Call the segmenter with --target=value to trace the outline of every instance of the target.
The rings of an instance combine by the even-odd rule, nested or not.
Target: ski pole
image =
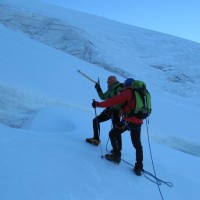
[[[97,128],[99,139],[100,141],[100,130],[98,121],[97,116],[96,107],[94,109],[95,111],[95,115]],[[100,142],[101,156],[102,160],[104,156],[103,155],[101,142]],[[93,103],[95,100],[96,99],[93,99]]]
[[[77,72],[81,74],[83,76],[88,79],[94,83],[100,83],[96,81],[95,81],[88,76],[80,70],[77,70]]]

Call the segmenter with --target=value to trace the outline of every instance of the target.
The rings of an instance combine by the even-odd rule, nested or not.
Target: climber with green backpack
[[[143,152],[140,135],[141,135],[141,127],[143,123],[143,119],[146,119],[150,115],[151,111],[151,98],[149,93],[144,82],[132,79],[133,78],[127,78],[124,83],[124,88],[121,93],[113,97],[102,102],[93,101],[92,105],[94,108],[99,107],[111,107],[117,105],[123,105],[122,108],[123,113],[122,120],[114,126],[109,133],[109,135],[113,149],[113,154],[106,154],[105,156],[108,160],[119,164],[121,160],[121,152],[119,147],[119,143],[118,139],[121,134],[128,130],[131,134],[131,140],[134,147],[136,151],[136,160],[135,164],[134,169],[135,174],[139,176],[142,174],[143,166]]]
[[[120,114],[119,112],[121,107],[120,105],[116,105],[118,106],[108,107],[101,112],[100,114],[93,119],[93,137],[89,138],[86,138],[86,142],[90,144],[98,146],[100,143],[100,125],[101,123],[106,121],[111,120],[113,128],[120,120]],[[106,91],[104,93],[101,88],[100,83],[96,83],[95,86],[95,88],[97,92],[100,99],[105,100],[114,96],[120,93],[120,92],[123,88],[123,84],[119,82],[115,76],[109,76],[107,80],[107,83],[108,87]],[[122,149],[121,135],[119,139],[120,145],[120,149]]]
[[[146,85],[143,81],[135,80],[127,87],[132,89],[133,97],[132,95],[133,99],[135,95],[136,101],[136,105],[134,109],[130,109],[130,112],[127,113],[126,116],[136,116],[141,119],[146,119],[151,113],[151,98],[150,94],[147,89],[146,86]]]

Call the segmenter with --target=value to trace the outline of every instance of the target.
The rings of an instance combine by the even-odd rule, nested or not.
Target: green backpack
[[[150,94],[147,89],[146,86],[146,84],[142,81],[136,80],[132,82],[131,87],[132,88],[136,98],[136,106],[134,110],[131,110],[131,114],[141,119],[145,119],[150,115],[152,110],[151,105],[151,98]]]

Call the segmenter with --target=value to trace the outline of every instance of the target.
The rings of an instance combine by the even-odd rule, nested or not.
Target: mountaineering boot
[[[96,146],[98,146],[100,143],[100,141],[94,138],[86,138],[86,142],[90,144],[92,144]]]
[[[113,154],[106,154],[105,157],[106,159],[115,163],[118,164],[121,162],[121,154],[120,156],[121,152],[119,155]]]
[[[134,171],[137,176],[141,176],[142,174],[143,169],[143,165],[141,162],[140,164],[136,162],[134,167]]]
[[[110,153],[113,154],[114,152],[113,148],[111,151],[110,149]],[[121,149],[120,150],[121,152]]]
[[[137,176],[141,176],[142,174],[142,170],[143,169],[134,167],[134,172]]]

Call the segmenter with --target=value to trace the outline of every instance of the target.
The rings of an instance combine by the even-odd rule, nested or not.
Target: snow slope
[[[67,54],[44,45],[23,35],[19,32],[11,31],[0,24],[0,46],[1,50],[0,81],[0,122],[0,158],[1,162],[0,169],[0,199],[4,200],[41,199],[55,200],[74,199],[144,199],[161,199],[156,185],[148,181],[144,176],[138,178],[133,174],[132,167],[122,162],[119,167],[101,158],[101,150],[84,142],[85,138],[92,136],[92,120],[95,114],[90,104],[93,98],[99,99],[93,88],[94,84],[78,74],[75,69],[81,70],[96,80],[100,77],[102,88],[106,89],[106,79],[111,73]],[[154,161],[159,178],[173,182],[173,189],[162,184],[161,189],[165,199],[185,200],[189,199],[196,200],[200,198],[199,190],[200,180],[199,164],[200,148],[198,130],[199,103],[195,103],[195,98],[190,99],[166,92],[158,87],[154,86],[151,78],[144,79],[150,86],[153,104],[153,111],[150,121],[149,128]],[[134,164],[134,151],[131,144],[129,133],[124,133],[123,138],[123,150],[122,155],[125,160]],[[145,169],[152,172],[151,161],[149,154],[145,123],[142,130],[142,137],[144,152],[144,165]],[[111,124],[107,122],[101,126],[101,136],[103,153],[106,153],[106,144]],[[165,78],[160,77],[160,82],[165,82]],[[120,81],[125,80],[119,76]],[[101,108],[96,111],[101,113]]]
[[[1,70],[1,86],[4,85],[4,92],[1,91],[3,103],[1,101],[1,110],[2,114],[7,114],[8,109],[10,109],[10,115],[15,117],[15,121],[20,124],[21,120],[19,115],[28,116],[24,112],[30,109],[34,111],[23,124],[22,129],[15,129],[7,127],[3,125],[0,126],[1,143],[0,148],[2,153],[0,155],[1,160],[0,173],[1,180],[0,185],[1,190],[0,199],[4,200],[17,199],[92,199],[108,199],[112,198],[119,199],[125,198],[130,199],[134,198],[145,199],[150,196],[153,199],[160,199],[156,186],[142,177],[136,177],[131,170],[131,167],[123,163],[118,167],[108,162],[100,157],[100,149],[92,146],[87,145],[84,141],[85,137],[90,136],[92,131],[91,125],[91,121],[94,115],[90,105],[92,98],[96,96],[91,83],[76,73],[76,66],[95,77],[97,73],[105,78],[109,75],[107,72],[94,67],[94,72],[90,71],[92,66],[74,58],[66,55],[28,39],[20,35],[1,27],[1,48],[6,50],[6,46],[9,51],[3,51],[2,58],[5,58]],[[163,196],[167,199],[199,199],[198,185],[199,185],[198,172],[199,158],[159,145],[152,141],[155,162],[157,169],[158,175],[174,183],[174,188],[162,187]],[[134,153],[130,142],[129,133],[123,135],[123,158],[129,162],[134,163]],[[143,142],[145,158],[144,164],[146,169],[151,171],[151,163],[148,150],[148,146],[144,126],[143,131]],[[107,139],[107,133],[110,128],[110,121],[102,126],[102,138],[103,152],[105,153],[105,146]],[[193,169],[189,175],[185,174],[187,169]],[[67,88],[68,85],[73,86],[69,92]],[[86,91],[80,90],[80,84],[81,84]],[[17,50],[13,54],[11,50],[17,47]],[[60,66],[55,69],[52,67],[56,65]],[[68,62],[71,67],[65,67]],[[3,118],[8,122],[10,118]],[[153,132],[151,125],[149,130]],[[48,81],[45,77],[49,77]]]
[[[15,30],[19,30],[23,32],[31,38],[42,42],[49,46],[59,49],[72,55],[99,66],[117,74],[123,77],[132,76],[139,79],[149,79],[149,86],[161,88],[166,91],[190,98],[195,102],[199,102],[200,84],[200,72],[199,68],[200,62],[200,44],[165,34],[137,27],[132,26],[114,21],[52,5],[38,1],[16,0],[15,2],[8,0],[2,0],[0,7],[0,22],[6,26]]]

